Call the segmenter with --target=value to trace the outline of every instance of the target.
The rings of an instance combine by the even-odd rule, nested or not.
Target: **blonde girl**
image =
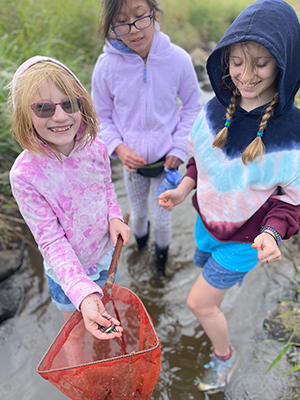
[[[32,232],[44,260],[44,265],[52,299],[67,321],[76,308],[82,312],[86,329],[99,339],[110,339],[122,336],[122,328],[117,320],[113,318],[109,321],[109,317],[101,301],[102,293],[100,286],[104,284],[117,236],[121,234],[126,245],[131,231],[123,222],[121,210],[117,202],[112,183],[107,149],[104,143],[95,136],[98,130],[98,121],[90,96],[73,73],[63,64],[52,58],[37,56],[28,60],[19,67],[14,76],[11,86],[11,95],[9,104],[12,117],[12,132],[24,149],[11,168],[10,177],[13,194],[19,206],[20,211]],[[107,335],[98,329],[99,325],[109,327],[111,322],[119,327]]]

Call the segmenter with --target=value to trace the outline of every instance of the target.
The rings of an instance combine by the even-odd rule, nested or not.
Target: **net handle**
[[[118,235],[118,236],[111,262],[108,272],[107,277],[105,284],[105,288],[110,290],[115,280],[115,277],[118,265],[120,255],[123,245],[123,239],[121,235]],[[129,215],[130,214],[126,213],[123,218],[125,224],[128,224],[129,219]]]

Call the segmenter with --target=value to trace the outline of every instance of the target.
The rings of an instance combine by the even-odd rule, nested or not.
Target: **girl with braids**
[[[281,260],[280,244],[282,239],[287,239],[298,233],[300,217],[300,111],[294,104],[294,98],[300,86],[300,28],[297,16],[292,7],[282,0],[258,0],[245,9],[232,24],[208,59],[207,69],[215,96],[200,113],[187,140],[194,155],[188,164],[186,174],[178,188],[159,195],[159,204],[169,211],[182,202],[192,189],[198,187],[192,201],[198,213],[195,232],[197,246],[193,262],[204,269],[191,290],[186,302],[199,321],[213,345],[213,353],[198,386],[201,391],[217,391],[225,388],[237,363],[237,352],[230,344],[226,319],[219,308],[227,290],[237,283],[241,285],[245,275],[254,268],[258,260],[265,264]]]

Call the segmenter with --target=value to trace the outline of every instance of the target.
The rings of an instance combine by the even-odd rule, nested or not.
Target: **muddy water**
[[[210,395],[199,393],[196,386],[202,365],[208,361],[208,356],[211,350],[209,341],[193,315],[187,308],[186,299],[189,292],[200,271],[191,261],[195,247],[193,233],[196,214],[193,208],[190,197],[173,211],[173,238],[170,250],[168,269],[171,276],[164,279],[156,279],[154,271],[154,245],[152,231],[149,246],[144,250],[138,253],[133,237],[122,252],[119,265],[120,277],[117,283],[131,289],[140,297],[153,319],[154,325],[162,344],[162,371],[151,400],[186,400],[191,399],[204,400],[208,399],[223,400],[289,400],[300,397],[300,386],[297,374],[291,374],[280,380],[282,374],[300,362],[292,352],[285,356],[277,368],[273,368],[269,374],[264,374],[271,362],[279,352],[281,345],[270,340],[262,327],[263,318],[278,305],[276,298],[284,297],[284,289],[291,278],[300,270],[299,243],[296,239],[282,246],[283,258],[281,263],[269,265],[258,264],[246,277],[242,286],[233,288],[227,293],[222,308],[228,320],[231,341],[238,351],[240,358],[239,364],[225,393]],[[36,373],[36,367],[61,326],[62,318],[59,312],[51,302],[43,270],[40,256],[32,250],[28,250],[23,266],[17,275],[12,278],[13,284],[24,288],[24,303],[19,315],[0,325],[0,400],[62,400],[68,398]],[[113,162],[112,167],[116,192],[124,212],[129,211],[122,175],[122,168],[119,162]]]

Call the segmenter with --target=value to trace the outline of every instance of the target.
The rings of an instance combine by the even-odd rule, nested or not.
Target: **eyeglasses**
[[[77,112],[81,109],[82,101],[82,97],[78,97],[70,99],[64,100],[58,103],[48,102],[39,102],[32,104],[29,106],[33,111],[35,115],[39,118],[48,118],[52,117],[55,113],[57,104],[58,106],[59,104],[65,113],[71,114]]]
[[[116,35],[119,36],[123,36],[129,34],[131,30],[131,28],[133,25],[136,29],[141,30],[148,28],[151,24],[151,21],[153,17],[153,10],[152,10],[150,15],[145,16],[137,19],[132,23],[126,23],[113,26],[111,28]]]

